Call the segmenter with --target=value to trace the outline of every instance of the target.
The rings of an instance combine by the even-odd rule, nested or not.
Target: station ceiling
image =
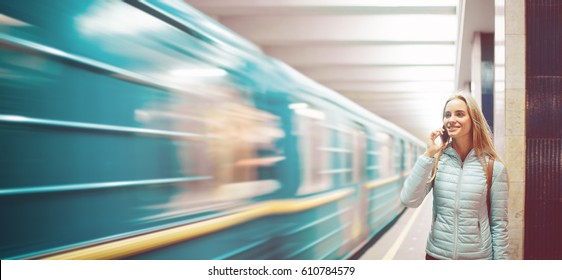
[[[266,54],[284,62],[319,83],[334,90],[365,108],[403,128],[423,140],[430,131],[440,126],[442,106],[449,95],[462,85],[466,75],[470,76],[470,68],[460,71],[460,63],[469,64],[462,55],[462,44],[470,45],[471,35],[464,42],[462,37],[464,16],[459,16],[459,4],[464,8],[464,1],[452,0],[289,0],[185,0],[190,4],[256,45]],[[492,2],[492,19],[493,15],[493,1],[483,0],[471,1],[478,2]]]

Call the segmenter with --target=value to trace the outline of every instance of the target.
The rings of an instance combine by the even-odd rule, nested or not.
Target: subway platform
[[[361,255],[360,260],[425,260],[425,249],[428,235],[430,230],[431,224],[433,197],[432,191],[426,197],[423,203],[417,208],[407,208],[403,214],[398,219],[394,225],[389,229],[368,249]]]

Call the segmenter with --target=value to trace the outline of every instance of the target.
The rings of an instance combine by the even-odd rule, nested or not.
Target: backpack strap
[[[491,198],[490,200],[491,193],[491,189],[493,170],[494,162],[494,158],[490,157],[487,168],[487,181],[486,179],[487,185],[487,197],[486,197],[488,213],[490,224],[491,222]]]

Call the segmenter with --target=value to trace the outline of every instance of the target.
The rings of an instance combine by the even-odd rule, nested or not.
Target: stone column
[[[505,0],[505,7],[505,131],[505,153],[504,162],[508,169],[510,185],[509,194],[509,220],[510,242],[510,258],[515,259],[524,259],[524,241],[525,193],[525,155],[526,147],[525,106],[526,70],[525,66],[526,48],[525,42],[526,38],[525,25],[525,0]]]

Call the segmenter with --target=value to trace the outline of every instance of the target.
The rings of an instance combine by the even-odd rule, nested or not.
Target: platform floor
[[[431,225],[432,209],[432,202],[433,194],[429,193],[420,207],[416,208],[408,208],[391,228],[385,233],[358,259],[363,260],[423,260],[425,257],[425,250],[427,239]]]

